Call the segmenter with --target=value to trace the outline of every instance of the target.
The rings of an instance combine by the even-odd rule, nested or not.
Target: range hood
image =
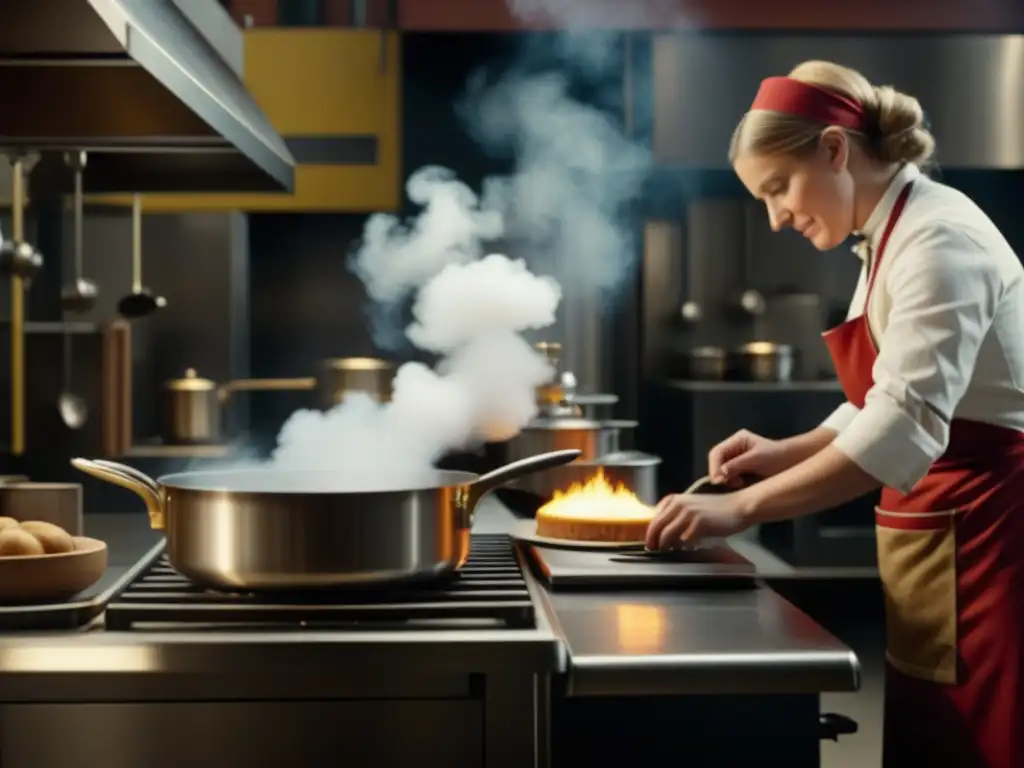
[[[792,35],[786,34],[688,35],[660,34],[655,37],[652,48],[654,98],[653,141],[655,157],[663,167],[728,170],[727,149],[734,127],[749,106],[763,77],[788,73],[799,62],[810,59],[831,59],[861,71],[873,82],[892,85],[919,98],[938,142],[938,164],[947,169],[1020,170],[1024,164],[1024,35],[929,34],[907,35]]]
[[[0,8],[0,149],[21,148],[42,153],[30,177],[32,194],[72,189],[72,181],[61,160],[64,150],[79,149],[90,152],[85,178],[86,192],[292,191],[294,159],[242,82],[242,34],[215,0],[4,0]]]

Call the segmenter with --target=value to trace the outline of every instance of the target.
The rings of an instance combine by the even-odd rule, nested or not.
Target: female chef
[[[793,228],[822,251],[841,245],[852,233],[863,238],[858,251],[865,264],[845,322],[823,334],[847,400],[817,430],[776,442],[743,431],[713,448],[708,459],[713,481],[731,483],[749,473],[765,479],[722,495],[671,495],[662,500],[647,535],[648,547],[664,548],[706,537],[728,536],[755,524],[812,514],[883,488],[876,519],[879,565],[885,593],[888,635],[884,749],[885,768],[1024,768],[1024,268],[990,219],[966,196],[923,175],[918,167],[930,160],[934,147],[917,100],[892,88],[873,86],[859,73],[829,62],[812,61],[800,65],[787,76],[767,78],[733,136],[730,155],[736,173],[754,197],[765,202],[773,229]]]

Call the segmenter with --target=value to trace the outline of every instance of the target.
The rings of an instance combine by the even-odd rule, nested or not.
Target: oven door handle
[[[819,717],[819,738],[822,740],[830,740],[838,742],[840,736],[857,734],[859,728],[858,723],[854,720],[844,715],[836,713],[822,713]]]

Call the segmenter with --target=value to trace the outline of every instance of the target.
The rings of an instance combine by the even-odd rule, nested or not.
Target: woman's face
[[[765,202],[773,230],[779,231],[789,226],[808,239],[818,250],[825,251],[840,245],[851,233],[854,227],[854,209],[853,180],[847,168],[848,144],[844,132],[829,129],[823,134],[814,152],[807,156],[745,154],[737,158],[733,166],[737,175],[754,197]]]

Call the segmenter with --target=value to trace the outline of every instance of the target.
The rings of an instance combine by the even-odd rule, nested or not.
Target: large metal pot
[[[213,381],[199,376],[194,369],[187,369],[183,377],[165,383],[161,428],[162,438],[170,444],[217,443],[223,436],[221,407],[234,393],[244,391],[315,391],[318,405],[326,409],[341,403],[348,396],[357,392],[367,394],[382,402],[390,401],[394,366],[388,361],[372,358],[339,358],[323,361],[318,377],[236,380],[220,385]]]
[[[514,478],[574,461],[580,452],[570,450],[530,457],[481,476],[474,473],[430,470],[399,478],[382,488],[357,475],[348,476],[334,471],[253,469],[177,473],[154,480],[133,468],[108,461],[73,459],[71,464],[83,472],[135,492],[145,501],[152,529],[165,531],[169,561],[179,572],[200,585],[231,590],[302,589],[365,585],[436,577],[459,568],[468,559],[475,506],[485,494]]]

